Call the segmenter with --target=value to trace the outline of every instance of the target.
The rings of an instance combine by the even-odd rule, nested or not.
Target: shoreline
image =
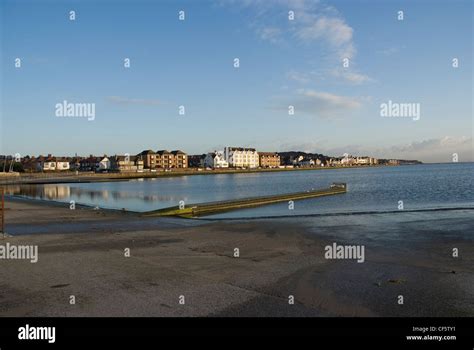
[[[328,217],[369,215],[404,214],[414,213],[435,212],[464,211],[469,211],[474,210],[474,206],[461,206],[459,207],[435,207],[399,210],[382,210],[352,211],[325,213],[303,214],[299,214],[272,216],[234,217],[217,218],[213,217],[160,216],[156,216],[162,218],[174,218],[178,220],[199,222],[200,221],[214,222],[227,221],[242,221],[251,220],[282,219],[301,218],[299,219],[320,217],[324,218]],[[15,195],[9,195],[5,194],[5,201],[20,202],[28,203],[41,206],[60,208],[67,208],[70,202],[63,202],[56,200],[51,200]],[[145,219],[150,219],[156,217],[147,215],[148,211],[134,211],[123,208],[122,209],[105,207],[99,207],[98,211],[121,214]],[[76,203],[76,209],[94,210],[95,206],[91,205]]]
[[[244,174],[265,173],[271,173],[291,171],[307,171],[330,170],[353,169],[358,169],[420,165],[425,164],[406,164],[404,165],[381,165],[359,166],[316,167],[290,168],[269,168],[247,169],[228,169],[208,170],[199,168],[189,168],[185,170],[162,171],[154,173],[147,172],[137,173],[80,173],[76,175],[74,172],[56,173],[22,173],[18,176],[8,176],[0,177],[0,185],[44,184],[80,183],[109,182],[126,181],[140,179],[152,179],[187,176],[202,175]]]

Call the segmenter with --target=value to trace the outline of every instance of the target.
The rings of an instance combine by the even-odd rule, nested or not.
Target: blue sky
[[[307,1],[303,0],[137,1],[21,1],[1,0],[2,58],[1,153],[74,155],[137,153],[144,149],[181,149],[191,154],[198,154],[227,146],[252,146],[263,151],[303,150],[334,155],[350,154],[394,158],[418,159],[428,162],[449,162],[455,152],[461,161],[473,161],[472,94],[472,1]],[[59,118],[55,116],[55,105],[65,100],[74,103],[96,103],[96,115],[93,121],[82,118]],[[420,103],[420,119],[380,117],[380,104],[390,100],[401,103]],[[179,10],[185,10],[186,21],[178,21]],[[123,68],[124,58],[131,58],[131,68]],[[459,68],[452,68],[452,58],[459,58]],[[178,115],[179,105],[185,105],[186,115]],[[70,10],[76,11],[76,21],[69,21]],[[295,115],[288,115],[288,105],[295,106]],[[234,58],[240,58],[240,68],[233,68]],[[404,11],[404,21],[396,19],[399,10]],[[295,20],[288,20],[288,11],[295,11]],[[21,58],[21,68],[15,68],[15,58]],[[349,67],[343,67],[343,58],[349,58]]]

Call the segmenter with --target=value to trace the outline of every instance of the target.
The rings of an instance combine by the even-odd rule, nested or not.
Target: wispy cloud
[[[360,101],[356,98],[338,95],[333,94],[325,92],[320,92],[312,90],[301,90],[300,95],[309,107],[317,107],[322,110],[336,110],[340,109],[344,110],[351,109],[356,109],[362,106]]]
[[[326,15],[322,15],[314,14],[314,16],[310,16],[307,21],[303,19],[303,23],[296,32],[297,37],[305,42],[310,43],[319,40],[324,40],[329,46],[338,56],[341,60],[344,58],[353,58],[356,51],[353,41],[353,28],[346,23],[344,19],[336,17],[329,17]]]
[[[254,15],[254,19],[252,24],[260,38],[276,42],[283,39],[286,33],[291,38],[296,38],[307,44],[311,44],[317,41],[325,42],[332,51],[336,53],[339,59],[346,58],[353,58],[356,51],[353,41],[353,29],[338,12],[334,7],[324,4],[323,2],[311,0],[242,0],[238,1],[232,0],[219,0],[218,3],[222,5],[237,6],[245,8],[251,8]],[[274,16],[269,13],[279,8],[294,12],[294,20],[290,21],[282,16]]]
[[[115,104],[126,105],[147,105],[145,106],[161,105],[162,101],[155,99],[132,98],[123,97],[119,96],[107,96],[107,101]]]
[[[292,70],[286,73],[288,74],[286,75],[289,80],[295,81],[299,83],[307,83],[311,81],[311,77],[310,74],[302,72],[301,72],[294,70]]]
[[[270,41],[274,43],[278,42],[280,39],[281,34],[281,30],[279,28],[275,27],[262,27],[257,30],[262,40],[266,40]]]
[[[279,98],[276,109],[281,110],[288,109],[289,104],[290,105],[294,106],[296,115],[302,113],[310,116],[322,118],[338,118],[351,112],[358,109],[363,106],[364,99],[359,97],[354,97],[338,95],[326,92],[317,91],[309,89],[300,89],[292,96]]]
[[[373,81],[369,76],[353,69],[353,65],[357,50],[354,41],[354,30],[334,6],[328,5],[323,1],[305,0],[275,0],[271,1],[265,0],[220,0],[220,5],[236,6],[250,10],[249,25],[256,33],[259,38],[276,44],[299,45],[310,47],[316,46],[322,49],[321,56],[328,59],[323,64],[331,66],[322,67],[320,62],[308,62],[309,67],[292,70],[286,74],[288,80],[301,84],[308,85],[316,78],[312,72],[316,69],[324,73],[325,77],[352,85],[358,85]],[[342,69],[342,63],[345,58],[350,60],[351,68]],[[287,17],[287,11],[294,11],[294,20],[290,21]]]
[[[371,82],[374,80],[373,79],[366,75],[352,70],[348,68],[337,68],[339,69],[334,69],[331,71],[331,75],[336,78],[339,78],[348,83],[356,85],[362,84],[367,82]]]

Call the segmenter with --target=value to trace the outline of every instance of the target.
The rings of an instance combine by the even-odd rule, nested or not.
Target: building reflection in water
[[[123,204],[124,208],[127,201],[139,201],[149,203],[163,202],[174,203],[178,203],[182,200],[187,201],[188,197],[180,195],[169,195],[147,194],[143,191],[118,191],[105,189],[95,190],[78,187],[68,184],[46,184],[42,185],[17,185],[7,186],[5,193],[11,195],[47,200],[51,200],[68,202],[71,200],[75,200],[80,203],[88,204],[102,202],[111,202]]]
[[[6,186],[6,193],[10,195],[21,196],[40,199],[51,200],[60,200],[68,198],[71,196],[71,189],[69,185],[51,185],[26,185]]]

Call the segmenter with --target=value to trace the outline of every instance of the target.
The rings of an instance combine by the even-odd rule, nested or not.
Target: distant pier
[[[300,200],[346,193],[346,183],[333,183],[330,188],[278,195],[255,197],[240,199],[206,203],[185,205],[184,207],[176,206],[165,208],[144,213],[143,216],[175,216],[189,218],[211,215],[216,213],[261,206],[273,204],[281,202]]]

